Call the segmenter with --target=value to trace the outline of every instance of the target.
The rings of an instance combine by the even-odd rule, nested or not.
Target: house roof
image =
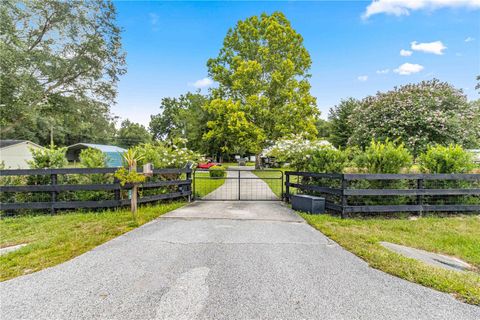
[[[88,148],[92,148],[97,149],[105,153],[110,152],[117,152],[122,153],[126,151],[127,150],[120,147],[111,145],[106,145],[87,143],[78,143],[68,147],[68,149],[78,149],[83,147]]]
[[[5,140],[0,140],[0,149],[9,147],[15,145],[23,143],[27,143],[38,147],[40,148],[44,148],[43,147],[37,144],[27,140],[20,140],[9,139]]]

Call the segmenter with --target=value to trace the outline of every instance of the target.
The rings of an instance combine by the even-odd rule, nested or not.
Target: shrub
[[[274,145],[268,148],[263,151],[264,155],[275,158],[276,162],[281,163],[290,163],[290,166],[298,170],[303,170],[309,161],[309,157],[308,154],[313,151],[325,148],[333,148],[329,142],[322,140],[307,140],[301,135],[297,135],[292,137],[286,138],[276,141]]]
[[[134,148],[142,158],[138,161],[138,165],[142,165],[146,163],[152,163],[155,168],[182,168],[189,162],[195,163],[201,160],[201,156],[197,153],[186,148],[183,148],[176,145],[170,145],[159,142],[154,143],[145,143]]]
[[[209,169],[209,176],[212,177],[221,178],[219,177],[224,177],[226,176],[226,172],[225,168],[224,168],[220,166],[214,166],[210,168]]]
[[[368,173],[399,173],[403,168],[411,166],[413,157],[405,147],[403,143],[397,145],[393,142],[387,139],[384,143],[378,141],[372,140],[370,144],[363,153],[359,154],[354,160],[357,166],[366,169]]]
[[[304,168],[298,168],[303,171],[322,173],[342,173],[344,168],[348,165],[348,152],[343,150],[339,150],[332,148],[319,148],[307,152],[307,156],[308,160],[305,164]]]
[[[366,146],[371,139],[384,140],[388,138],[392,140],[398,139],[405,143],[406,147],[416,155],[426,150],[427,146],[432,143],[447,145],[451,143],[466,144],[474,144],[478,137],[479,105],[474,103],[468,103],[466,95],[460,90],[447,83],[435,80],[425,81],[415,84],[407,84],[383,93],[379,92],[374,96],[370,96],[362,100],[361,105],[354,110],[348,118],[348,124],[354,129],[348,143],[352,145]]]
[[[422,172],[431,173],[465,173],[471,171],[474,167],[472,156],[468,151],[464,150],[461,146],[451,144],[448,146],[437,145],[428,147],[427,151],[421,154],[419,157],[420,168]]]
[[[67,161],[65,155],[67,149],[66,147],[60,148],[56,148],[54,145],[49,148],[35,149],[31,149],[32,156],[32,160],[28,162],[29,166],[33,169],[52,168],[61,168],[67,166]]]
[[[101,151],[97,149],[92,148],[88,148],[83,150],[82,150],[79,157],[80,157],[80,163],[82,167],[89,168],[96,168],[105,167],[106,159],[106,158],[105,154]]]

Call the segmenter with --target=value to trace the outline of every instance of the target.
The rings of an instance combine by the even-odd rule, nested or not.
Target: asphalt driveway
[[[309,226],[293,212],[278,202],[198,202],[177,210],[63,264],[35,273],[0,283],[1,319],[403,319],[480,319],[480,308],[462,303],[450,296],[394,277],[368,267],[365,262],[351,254]]]

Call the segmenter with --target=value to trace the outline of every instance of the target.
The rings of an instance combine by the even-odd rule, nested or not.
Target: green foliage
[[[319,139],[325,139],[330,140],[330,137],[332,133],[332,126],[331,122],[320,118],[318,118],[316,123],[316,127],[318,132],[318,135],[317,133]]]
[[[411,166],[413,158],[409,151],[405,147],[403,143],[397,144],[388,140],[383,143],[379,141],[372,140],[370,144],[363,153],[359,154],[354,160],[358,167],[365,169],[369,173],[400,173],[403,168],[408,168]]]
[[[143,174],[139,173],[134,170],[129,170],[123,167],[117,170],[114,175],[120,182],[121,185],[124,186],[127,184],[139,184],[144,182],[146,178]]]
[[[421,154],[419,158],[420,167],[422,172],[431,173],[466,173],[473,169],[474,165],[471,154],[458,145],[453,145],[445,146],[437,145],[435,146],[429,146],[426,152]]]
[[[202,138],[204,133],[208,130],[206,124],[208,120],[207,112],[202,108],[208,103],[209,98],[199,93],[190,93],[190,92],[177,98],[163,98],[161,104],[161,113],[156,115],[152,115],[149,127],[154,139],[172,142],[181,138],[186,140],[186,148],[200,152],[214,152],[215,148],[208,144],[203,142]]]
[[[349,98],[348,100],[343,100],[336,106],[329,111],[329,116],[331,135],[329,140],[334,146],[339,147],[346,147],[349,139],[351,137],[354,130],[354,127],[351,122],[350,118],[354,111],[354,110],[358,109],[361,104],[360,101],[353,98]]]
[[[61,148],[58,148],[54,146],[49,147],[51,148],[34,149],[30,149],[32,156],[32,160],[28,162],[29,166],[33,169],[54,168],[64,168],[67,164],[67,160],[65,156],[67,150],[65,147]]]
[[[467,103],[466,97],[461,90],[455,88],[449,84],[438,80],[431,80],[418,83],[405,85],[385,93],[380,93],[363,99],[361,105],[356,108],[349,119],[353,132],[349,140],[349,144],[363,146],[372,139],[383,141],[387,139],[403,141],[408,149],[416,155],[425,150],[427,146],[433,143],[445,145],[452,143],[467,145],[474,143],[473,139],[479,135],[478,125],[479,109],[476,105]]]
[[[79,157],[81,166],[87,168],[98,168],[105,167],[106,159],[106,158],[105,154],[101,151],[97,149],[92,148],[89,148],[81,150]]]
[[[303,170],[309,161],[310,153],[316,150],[320,150],[326,148],[332,148],[329,142],[322,140],[309,140],[301,135],[296,135],[277,140],[271,147],[264,150],[264,155],[275,158],[275,161],[280,164],[290,163],[290,166],[298,170]]]
[[[151,136],[147,129],[143,125],[136,123],[132,122],[127,119],[122,122],[120,128],[117,133],[117,144],[127,149],[131,147],[139,144],[148,142],[152,140]]]
[[[226,176],[226,172],[225,168],[224,168],[220,166],[214,166],[210,168],[209,169],[209,175],[210,177],[219,178],[224,177]]]
[[[71,135],[83,138],[86,134],[105,139],[109,138],[104,133],[112,133],[113,127],[108,105],[115,100],[118,78],[125,73],[125,55],[121,47],[120,29],[116,25],[116,11],[111,1],[62,1],[58,0],[28,1],[2,0],[0,7],[1,34],[0,43],[0,125],[2,138],[22,138],[45,144],[50,127],[56,129],[59,136],[57,143],[73,143]]]
[[[322,148],[311,150],[307,153],[308,160],[303,164],[304,168],[299,168],[300,170],[309,172],[326,173],[342,173],[344,169],[349,163],[349,158],[348,151],[342,150],[326,147],[327,148]]]
[[[204,140],[219,146],[222,152],[229,153],[234,153],[242,155],[248,152],[257,153],[261,151],[261,145],[265,138],[263,131],[248,120],[245,112],[241,110],[241,106],[240,102],[234,102],[231,100],[214,99],[204,108],[213,116],[214,120],[208,121],[207,126],[210,130],[204,136]]]
[[[268,141],[274,141],[287,135],[297,133],[306,133],[311,139],[318,133],[315,126],[318,113],[315,98],[310,94],[309,71],[312,59],[303,44],[303,38],[292,28],[290,23],[282,13],[275,11],[272,15],[262,14],[238,22],[236,26],[228,31],[218,56],[208,61],[209,76],[218,83],[218,88],[212,89],[213,98],[221,100],[210,103],[211,107],[206,109],[214,119],[210,121],[209,132],[203,136],[208,141],[222,142],[230,128],[222,122],[234,123],[233,127],[247,129],[244,145],[240,148],[260,151]],[[222,149],[235,152],[232,145],[221,144]],[[219,112],[217,106],[230,107],[230,112]]]
[[[197,153],[186,148],[180,147],[174,144],[170,144],[159,142],[147,143],[132,148],[142,157],[137,164],[142,165],[148,163],[152,163],[155,168],[182,168],[190,162],[195,164],[203,158]]]

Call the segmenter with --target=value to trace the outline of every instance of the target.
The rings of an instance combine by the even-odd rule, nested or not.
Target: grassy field
[[[266,182],[277,197],[281,198],[282,194],[282,180],[280,179],[282,174],[280,171],[284,172],[287,169],[264,169],[266,170],[257,171],[253,171],[254,174]],[[285,177],[283,177],[283,184],[285,181]],[[285,192],[285,188],[283,188],[283,192]]]
[[[201,179],[195,179],[195,197],[202,197],[208,194],[224,184],[225,180],[226,179],[220,178],[209,178],[209,172],[197,172],[199,171],[195,172],[195,177]],[[202,178],[206,178],[207,179],[202,179]]]
[[[139,207],[137,223],[133,222],[129,208],[116,211],[93,212],[87,213],[71,213],[55,215],[29,216],[13,218],[5,218],[0,221],[0,247],[4,247],[21,244],[29,244],[16,251],[0,256],[0,281],[4,281],[21,275],[30,273],[53,266],[73,258],[105,242],[156,218],[165,213],[183,206],[186,202],[173,202],[150,206]]]
[[[342,219],[326,215],[311,215],[303,214],[302,216],[313,226],[348,250],[365,260],[373,267],[394,275],[419,284],[452,294],[463,301],[480,306],[480,216],[443,217],[424,217],[417,220],[391,219]],[[413,259],[406,258],[390,251],[380,245],[379,241],[386,241],[438,253],[457,257],[475,266],[476,270],[469,272],[457,272],[429,266]]]

